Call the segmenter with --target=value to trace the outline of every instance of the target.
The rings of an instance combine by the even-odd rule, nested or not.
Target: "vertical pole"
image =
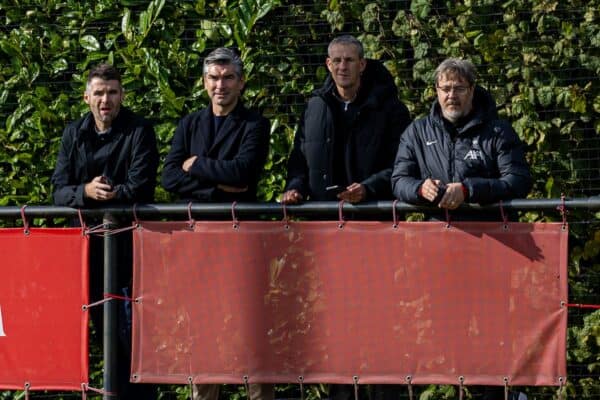
[[[118,392],[117,383],[117,351],[118,329],[117,321],[118,315],[118,301],[109,301],[104,303],[103,324],[103,360],[104,368],[103,372],[104,390],[103,400],[114,400],[119,398],[113,395]],[[117,293],[117,275],[116,271],[117,261],[117,242],[115,236],[104,234],[104,293],[108,293],[112,294]],[[110,217],[105,216],[104,221],[104,229],[110,230],[116,226],[110,222]]]

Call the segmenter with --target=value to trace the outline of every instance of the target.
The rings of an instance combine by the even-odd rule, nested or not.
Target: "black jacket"
[[[53,197],[55,205],[74,207],[91,207],[112,204],[152,203],[156,182],[156,172],[158,164],[158,154],[154,130],[149,122],[133,113],[126,108],[122,107],[111,128],[101,143],[95,130],[95,122],[91,113],[68,125],[64,130],[55,168],[52,178],[54,188]],[[100,202],[84,197],[84,185],[100,174],[109,177],[116,191],[116,197],[110,201]]]
[[[410,122],[408,109],[399,101],[396,87],[391,75],[379,61],[367,60],[367,65],[361,79],[361,85],[357,98],[350,106],[356,108],[351,114],[351,120],[344,120],[340,117],[342,104],[335,96],[335,84],[330,75],[326,80],[323,87],[315,91],[309,100],[296,136],[288,164],[288,173],[286,190],[297,189],[305,199],[321,201],[326,200],[336,200],[336,194],[326,192],[325,187],[334,185],[345,186],[354,182],[363,184],[367,190],[367,199],[376,200],[391,198],[390,179],[395,153],[401,133]],[[345,147],[344,156],[340,157],[338,153],[341,146]],[[336,178],[336,170],[341,171]]]
[[[210,106],[200,111],[189,114],[180,121],[173,138],[170,152],[166,158],[162,178],[162,186],[170,192],[177,193],[182,200],[211,201],[254,201],[256,197],[256,186],[268,154],[269,138],[269,120],[247,109],[239,101],[234,110],[228,115],[214,138],[212,136],[213,112]],[[246,192],[232,193],[225,192],[217,188],[218,184],[248,188]],[[182,168],[184,161],[193,155],[198,156],[189,173],[185,172]]]
[[[524,146],[508,122],[498,119],[495,102],[489,93],[481,87],[476,87],[473,99],[473,109],[470,119],[454,132],[450,132],[454,127],[442,118],[441,108],[437,100],[433,104],[430,115],[414,122],[407,128],[400,141],[391,180],[395,196],[403,202],[429,204],[425,199],[420,197],[418,193],[419,188],[427,178],[438,179],[443,183],[462,182],[468,191],[466,202],[483,204],[516,198],[523,198],[528,194],[532,183],[528,165],[525,159]]]

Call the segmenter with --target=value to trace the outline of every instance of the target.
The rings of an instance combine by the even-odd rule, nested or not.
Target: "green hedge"
[[[1,64],[0,114],[6,122],[0,129],[0,205],[50,203],[49,181],[62,128],[86,110],[81,99],[87,68],[101,61],[114,62],[123,72],[129,107],[155,121],[162,155],[166,152],[178,117],[207,104],[200,77],[202,57],[212,48],[222,45],[238,47],[247,65],[248,85],[245,95],[246,102],[262,110],[272,121],[272,146],[259,197],[267,201],[275,199],[284,185],[285,161],[305,96],[323,80],[326,43],[339,32],[352,32],[364,41],[368,56],[383,60],[396,79],[402,98],[416,117],[426,113],[435,95],[431,82],[433,68],[446,56],[469,56],[479,67],[482,83],[492,91],[500,106],[500,114],[511,120],[519,134],[529,144],[529,157],[536,179],[534,197],[557,197],[563,192],[571,195],[590,194],[589,189],[600,189],[597,173],[600,162],[581,152],[598,145],[600,98],[600,54],[599,1],[573,1],[568,6],[556,1],[467,1],[463,3],[427,1],[335,1],[312,5],[274,0],[198,1],[115,1],[0,1],[0,10],[4,25],[0,34]],[[157,201],[169,201],[168,195],[159,190]]]

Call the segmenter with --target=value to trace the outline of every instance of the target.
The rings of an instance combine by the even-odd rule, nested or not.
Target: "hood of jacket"
[[[366,67],[361,76],[361,81],[358,98],[363,107],[376,107],[387,100],[391,96],[397,96],[397,89],[392,76],[385,66],[379,60],[367,59]],[[335,82],[329,73],[322,87],[313,92],[314,95],[326,98],[332,95],[335,88]],[[367,98],[361,97],[367,93]]]

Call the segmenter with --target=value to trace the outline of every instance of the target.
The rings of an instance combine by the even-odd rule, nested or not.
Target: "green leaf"
[[[431,11],[431,0],[412,0],[410,7],[411,12],[420,19],[422,20],[426,19],[429,15]]]
[[[98,40],[92,35],[85,35],[80,38],[79,42],[81,46],[85,49],[89,51],[99,51],[100,49],[100,44]]]
[[[325,18],[331,27],[331,31],[339,31],[343,29],[344,21],[344,17],[342,13],[337,11],[322,10],[321,16]]]
[[[126,40],[131,41],[133,40],[133,34],[130,23],[131,16],[131,12],[127,7],[124,11],[123,16],[121,20],[121,31],[126,39]]]
[[[600,94],[596,96],[595,95],[593,102],[593,108],[595,112],[600,114]]]
[[[68,67],[68,63],[66,59],[64,58],[60,58],[60,59],[53,61],[51,64],[52,73],[57,74],[61,72],[66,70]]]
[[[219,35],[218,30],[218,23],[210,20],[201,20],[200,25],[201,23],[201,30],[204,35],[209,39],[211,40],[215,40],[217,39]]]
[[[145,12],[140,13],[139,20],[138,29],[141,33],[143,35],[149,30],[150,22],[150,17],[148,12],[144,11]]]
[[[23,55],[21,52],[20,48],[11,41],[9,40],[4,39],[0,41],[0,47],[3,52],[7,54],[6,55],[20,59],[23,59]]]
[[[554,95],[552,87],[548,86],[545,86],[538,88],[536,93],[538,101],[539,101],[540,105],[545,106],[543,107],[548,107],[552,104],[554,97]]]

